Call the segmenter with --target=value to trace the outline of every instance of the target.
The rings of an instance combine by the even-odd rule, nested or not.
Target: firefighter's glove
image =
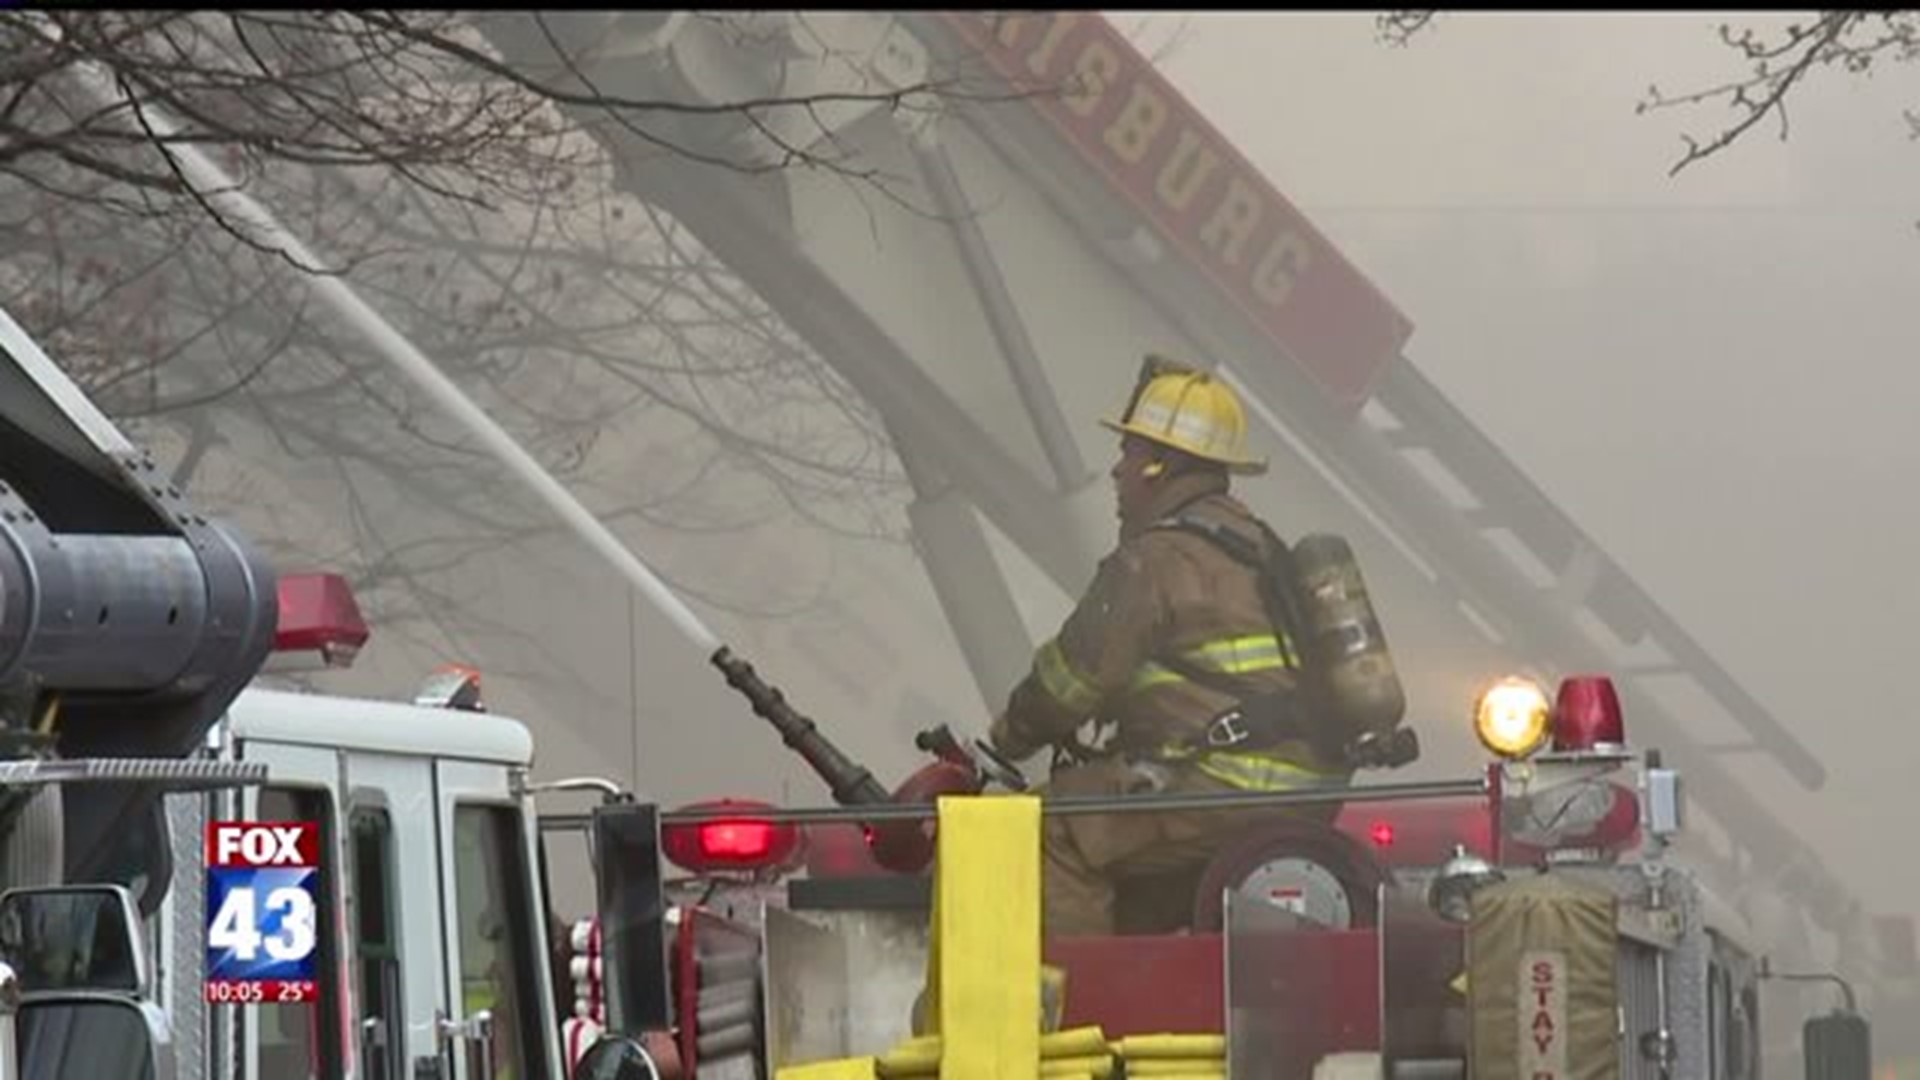
[[[995,751],[1010,761],[1021,761],[1039,749],[1016,737],[1008,720],[1007,715],[1003,713],[995,718],[989,729],[989,740]]]

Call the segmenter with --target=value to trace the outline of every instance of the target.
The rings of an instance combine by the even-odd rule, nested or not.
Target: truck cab
[[[518,721],[483,713],[265,690],[248,690],[236,700],[223,728],[233,759],[267,765],[268,783],[225,798],[238,802],[237,819],[318,822],[325,842],[319,1000],[307,1006],[251,1009],[240,1027],[237,1077],[360,1076],[373,1080],[432,1077],[471,1080],[483,1075],[537,1080],[562,1077],[532,802],[525,789],[534,743]],[[490,1074],[475,1068],[484,1044],[493,1060]],[[185,881],[176,881],[176,904],[194,894]],[[197,972],[190,966],[181,977],[197,985]]]
[[[103,888],[125,897],[131,947],[145,975],[119,986],[103,968],[56,988],[23,979],[22,1018],[33,1017],[45,991],[92,994],[148,1017],[149,1075],[157,1077],[332,1078],[476,1080],[497,1077],[555,1080],[562,1077],[545,899],[531,797],[525,785],[534,747],[524,724],[476,712],[252,688],[241,694],[215,730],[211,761],[259,768],[260,782],[225,791],[168,793],[163,799],[166,882],[124,881],[47,887],[27,892],[49,899],[62,890]],[[206,1001],[202,982],[208,908],[201,848],[208,821],[309,822],[317,826],[321,847],[313,921],[316,996],[301,1001]],[[138,1024],[121,1023],[119,1039],[69,1039],[63,1025],[22,1025],[20,1075],[42,1078],[119,1075],[109,1064],[137,1057]]]
[[[0,1079],[361,1077],[382,1080],[561,1080],[565,1075],[544,872],[529,780],[535,746],[526,725],[483,711],[475,682],[439,680],[411,704],[269,689],[274,673],[348,664],[370,634],[343,579],[327,575],[280,576],[242,537],[199,512],[147,454],[132,445],[19,326],[0,310]],[[644,1008],[619,1012],[663,1027],[664,975],[643,970],[659,952],[657,874],[627,874],[631,851],[657,849],[657,822],[601,808],[585,820],[613,868],[595,881],[602,908],[644,916],[609,932],[607,977]],[[276,823],[301,838],[295,889],[215,882],[214,822]],[[210,965],[258,952],[301,973],[285,980],[209,980]],[[630,983],[618,958],[629,948],[642,958]],[[615,1057],[641,1045],[608,1040]],[[263,838],[279,830],[224,830]]]

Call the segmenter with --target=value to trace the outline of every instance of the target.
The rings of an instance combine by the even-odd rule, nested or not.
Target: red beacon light
[[[308,671],[350,667],[371,634],[346,579],[338,574],[283,575],[278,581],[278,619],[273,650],[265,669],[271,672]]]
[[[669,861],[690,873],[751,872],[787,866],[793,859],[802,840],[799,830],[793,825],[776,823],[753,812],[772,810],[769,803],[747,800],[722,799],[683,808],[692,811],[736,810],[740,813],[663,826],[661,838],[664,854]]]
[[[1567,676],[1560,685],[1551,723],[1551,753],[1555,755],[1624,757],[1629,753],[1625,739],[1623,713],[1615,687],[1610,678],[1598,675]]]

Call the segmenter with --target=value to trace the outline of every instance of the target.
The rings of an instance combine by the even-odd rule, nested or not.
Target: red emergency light
[[[273,670],[333,668],[348,668],[371,634],[346,579],[337,574],[283,575],[278,581],[278,620],[274,644]]]
[[[1391,822],[1382,820],[1373,822],[1369,830],[1369,836],[1375,846],[1383,848],[1389,847],[1394,843],[1395,835],[1395,829]]]
[[[665,858],[694,875],[728,871],[752,871],[784,866],[793,858],[801,839],[798,828],[756,816],[752,812],[772,809],[770,804],[749,800],[724,799],[690,805],[686,810],[699,811],[738,810],[743,812],[662,827],[662,840]]]
[[[1568,676],[1560,685],[1552,720],[1552,752],[1558,754],[1619,754],[1626,750],[1623,713],[1614,684],[1608,677],[1597,675]]]

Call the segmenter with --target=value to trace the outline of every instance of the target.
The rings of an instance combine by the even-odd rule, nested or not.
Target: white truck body
[[[240,695],[217,730],[219,758],[267,765],[267,784],[228,792],[168,796],[174,848],[172,886],[161,909],[145,926],[156,978],[152,996],[168,1017],[178,1080],[300,1077],[479,1080],[477,1053],[452,1031],[485,1009],[496,1028],[498,1077],[562,1078],[534,809],[524,786],[534,747],[524,724],[495,715],[321,695],[250,689]],[[202,836],[208,819],[317,820],[324,839],[320,1002],[307,1005],[208,1005],[201,998],[205,928]]]

